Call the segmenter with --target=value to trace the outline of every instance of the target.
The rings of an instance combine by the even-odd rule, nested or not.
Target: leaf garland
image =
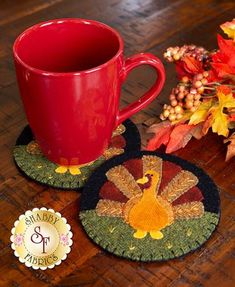
[[[166,146],[166,153],[171,153],[181,148],[185,147],[192,137],[200,140],[211,129],[213,133],[216,133],[227,138],[224,142],[228,144],[226,160],[228,160],[235,156],[235,131],[231,135],[230,130],[235,129],[235,18],[230,22],[226,22],[220,26],[230,39],[228,41],[218,34],[218,43],[219,49],[210,53],[203,48],[192,45],[185,45],[181,47],[169,47],[163,56],[170,62],[175,62],[177,72],[180,82],[177,87],[173,89],[170,97],[171,101],[171,106],[167,106],[167,110],[159,116],[163,121],[151,126],[146,132],[155,134],[148,142],[147,149],[152,151],[159,148],[162,144]],[[202,88],[200,102],[193,110],[189,104],[186,103],[187,99],[177,102],[177,97],[184,97],[177,90],[196,93],[191,89],[200,85],[200,76],[207,73],[207,79]],[[175,104],[178,112],[181,111],[180,115],[177,114],[171,115],[174,111]],[[181,89],[182,84],[186,89]],[[205,60],[202,55],[206,55]],[[178,106],[180,102],[182,106]]]

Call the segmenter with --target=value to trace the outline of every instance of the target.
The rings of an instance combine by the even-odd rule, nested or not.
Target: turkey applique
[[[202,217],[204,213],[203,197],[201,192],[196,186],[198,183],[198,179],[194,174],[187,170],[173,170],[168,169],[164,170],[165,174],[163,175],[162,159],[156,156],[146,155],[142,159],[142,170],[138,172],[134,172],[133,167],[124,164],[116,166],[110,169],[106,174],[108,180],[105,184],[103,189],[100,194],[100,198],[96,206],[96,212],[98,216],[113,217],[119,217],[133,229],[133,237],[137,239],[143,239],[149,234],[152,239],[159,240],[164,237],[164,228],[171,225],[178,219],[185,220]],[[113,193],[108,191],[108,187],[112,187]],[[138,173],[143,175],[139,178],[137,178]]]

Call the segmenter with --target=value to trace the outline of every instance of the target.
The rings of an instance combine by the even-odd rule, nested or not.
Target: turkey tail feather
[[[172,202],[178,198],[183,194],[196,185],[197,185],[198,181],[198,178],[192,173],[188,171],[184,170],[183,170],[177,174],[168,184],[164,189],[161,194],[161,196],[169,202]]]
[[[120,165],[112,168],[106,173],[108,180],[112,182],[127,198],[131,198],[137,195],[142,194],[142,190],[141,189],[135,180],[133,176],[124,166]]]
[[[143,173],[147,172],[149,170],[153,170],[159,173],[159,179],[158,184],[156,188],[156,194],[158,190],[161,182],[162,174],[162,159],[156,156],[150,156],[146,155],[142,157],[143,165]]]
[[[123,208],[125,204],[120,202],[109,200],[104,200],[100,199],[96,207],[96,211],[97,215],[102,216],[120,217],[123,217]]]
[[[186,203],[181,205],[177,205],[173,207],[174,218],[177,219],[186,219],[197,218],[201,217],[204,213],[204,206],[202,202],[189,202],[191,203]]]

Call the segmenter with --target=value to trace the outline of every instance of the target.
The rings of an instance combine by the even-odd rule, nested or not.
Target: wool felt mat
[[[108,159],[115,156],[131,150],[140,150],[141,141],[138,129],[132,121],[128,119],[114,131],[110,144],[108,148],[101,157],[100,157],[91,164],[80,166],[76,166],[72,167],[66,166],[66,162],[62,167],[50,161],[42,154],[38,145],[35,140],[31,129],[29,125],[24,128],[17,140],[13,151],[13,155],[16,165],[23,174],[32,180],[45,185],[52,187],[64,189],[76,189],[80,190],[84,185],[89,177],[95,169]]]
[[[84,229],[92,241],[107,251],[120,257],[142,262],[157,261],[163,261],[183,256],[197,249],[209,239],[219,223],[220,213],[220,199],[217,187],[210,177],[201,169],[187,161],[175,156],[145,151],[135,151],[120,155],[105,162],[90,177],[83,190],[80,203],[80,219]]]

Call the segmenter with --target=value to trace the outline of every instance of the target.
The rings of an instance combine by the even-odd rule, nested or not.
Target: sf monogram
[[[31,235],[31,241],[36,244],[41,244],[42,242],[42,253],[46,253],[46,250],[45,249],[48,242],[50,242],[50,237],[48,236],[47,238],[45,235],[45,237],[39,232],[41,232],[41,228],[40,226],[36,226],[34,229],[34,232],[36,232]]]
[[[48,268],[53,268],[67,258],[67,255],[71,250],[70,246],[72,245],[72,235],[71,228],[66,219],[58,212],[56,212],[52,209],[48,209],[44,207],[39,208],[35,208],[32,210],[27,210],[24,214],[20,215],[18,219],[14,224],[14,226],[11,231],[11,246],[14,251],[15,256],[19,257],[20,262],[25,264],[27,267],[31,267],[36,270],[37,269],[44,270]]]

